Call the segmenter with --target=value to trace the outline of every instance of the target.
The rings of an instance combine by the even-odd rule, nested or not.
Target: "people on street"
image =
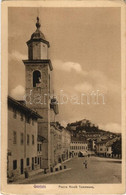
[[[87,168],[87,160],[85,160],[83,164],[85,165],[85,168]]]

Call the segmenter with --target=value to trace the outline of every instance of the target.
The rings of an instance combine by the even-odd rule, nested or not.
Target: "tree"
[[[122,151],[121,153],[122,144],[121,137],[120,139],[115,141],[114,143],[113,141],[112,148],[112,153],[115,155],[119,155],[117,156],[121,155]]]

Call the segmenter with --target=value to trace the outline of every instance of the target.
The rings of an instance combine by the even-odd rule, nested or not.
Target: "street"
[[[88,165],[87,170],[85,167],[83,163],[85,159],[85,157],[76,157],[72,159],[64,164],[65,166],[66,164],[67,168],[72,168],[70,169],[60,173],[48,176],[43,178],[42,175],[38,175],[37,177],[33,177],[32,180],[28,181],[27,180],[23,183],[36,184],[74,184],[96,183],[100,184],[101,183],[120,183],[121,181],[121,162],[118,160],[105,158],[95,157],[91,157],[87,158]]]

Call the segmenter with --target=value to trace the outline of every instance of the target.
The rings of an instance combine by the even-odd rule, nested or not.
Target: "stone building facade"
[[[39,168],[37,161],[36,162],[37,156],[37,135],[38,127],[37,120],[43,117],[41,117],[41,116],[29,108],[25,105],[10,97],[8,97],[8,143],[7,164],[7,174],[8,178],[14,177],[16,178],[21,175],[23,175],[26,170],[29,172],[33,170],[35,170]]]

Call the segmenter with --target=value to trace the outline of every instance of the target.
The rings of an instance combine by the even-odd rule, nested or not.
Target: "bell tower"
[[[48,58],[48,49],[50,46],[48,41],[46,40],[44,35],[40,30],[41,25],[40,24],[39,19],[37,16],[36,30],[31,36],[30,40],[28,42],[27,40],[28,52],[28,60],[23,60],[25,66],[25,70],[26,90],[25,89],[26,95],[26,105],[40,114],[43,118],[38,121],[38,135],[39,135],[45,138],[45,140],[42,146],[43,157],[42,158],[42,168],[49,168],[50,164],[50,149],[49,151],[50,145],[50,73],[53,69],[51,62]]]

